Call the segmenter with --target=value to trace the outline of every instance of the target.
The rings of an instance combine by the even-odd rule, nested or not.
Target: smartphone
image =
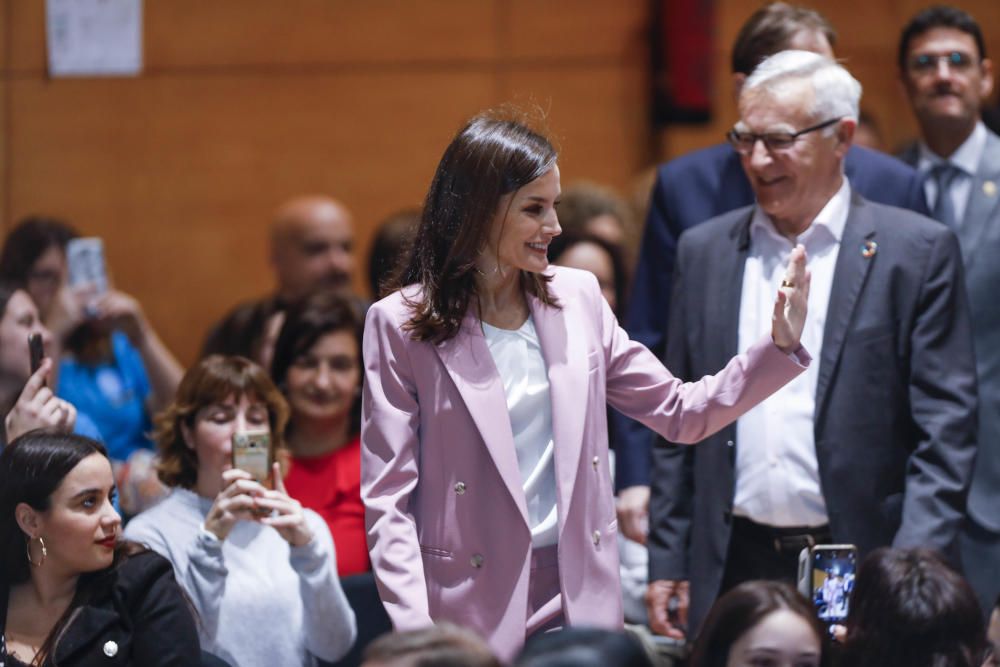
[[[798,583],[800,592],[812,601],[818,618],[828,625],[843,624],[846,620],[849,609],[849,599],[854,585],[857,563],[857,549],[854,545],[840,544],[838,545],[818,545],[801,550],[799,561]]]
[[[274,460],[274,455],[269,432],[248,432],[246,433],[237,433],[232,436],[232,463],[233,467],[247,472],[259,483],[269,489],[273,487],[271,472]]]
[[[28,335],[28,341],[30,360],[30,371],[33,375],[40,367],[45,356],[42,335],[36,332]]]
[[[102,239],[95,237],[74,238],[67,243],[66,252],[69,285],[73,287],[91,286],[96,297],[108,291],[108,280]]]

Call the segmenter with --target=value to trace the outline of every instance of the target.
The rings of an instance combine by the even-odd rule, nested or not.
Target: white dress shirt
[[[924,178],[924,192],[929,209],[933,210],[937,201],[938,187],[934,178],[925,177],[937,164],[948,162],[959,169],[951,182],[950,189],[956,224],[960,225],[964,218],[964,214],[969,200],[974,179],[984,152],[987,140],[987,131],[981,120],[970,135],[951,156],[943,157],[937,155],[921,141],[919,149],[920,154],[917,167],[920,174]]]
[[[820,483],[814,433],[815,395],[820,364],[814,363],[804,372],[738,420],[737,425],[734,513],[760,523],[778,527],[819,526],[829,522]],[[807,315],[801,341],[805,349],[821,352],[827,311],[836,263],[849,210],[851,191],[845,177],[841,187],[805,231],[794,241],[779,234],[770,218],[758,207],[754,212],[750,228],[750,246],[744,269],[739,318],[739,349],[743,350],[769,332],[776,295],[784,276],[790,254],[796,243],[801,243],[806,249],[811,281]]]
[[[485,338],[503,384],[525,498],[533,548],[556,545],[558,540],[558,523],[551,399],[546,366],[532,318],[530,316],[518,330],[499,329],[483,322]]]

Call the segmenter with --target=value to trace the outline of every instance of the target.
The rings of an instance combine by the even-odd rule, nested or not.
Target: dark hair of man
[[[906,72],[908,53],[911,42],[917,37],[934,28],[952,28],[968,34],[973,37],[977,47],[980,62],[987,57],[984,39],[979,25],[971,15],[961,9],[945,5],[936,5],[927,8],[916,14],[904,28],[901,35],[898,51],[898,65],[901,72]]]
[[[413,314],[405,326],[414,340],[441,343],[456,335],[469,308],[477,299],[475,278],[477,260],[486,247],[501,198],[536,180],[554,167],[558,153],[547,139],[521,122],[491,112],[474,117],[461,129],[444,152],[427,194],[410,261],[401,274],[398,287],[417,285],[421,290],[406,300]],[[549,276],[521,271],[520,278],[522,289],[548,305],[557,306],[556,300],[548,291]]]
[[[743,25],[734,43],[731,56],[731,72],[749,76],[764,59],[788,48],[796,35],[804,31],[820,32],[824,35],[832,49],[836,40],[836,32],[826,19],[815,10],[794,6],[784,2],[772,2],[757,10]]]
[[[288,308],[285,319],[275,344],[271,372],[272,381],[284,392],[289,369],[325,335],[343,331],[350,334],[356,345],[360,364],[363,321],[360,302],[339,290],[320,290]],[[351,411],[351,434],[357,434],[360,430],[361,405],[360,392],[356,395]],[[288,428],[295,429],[294,414]],[[359,378],[364,376],[359,367]]]
[[[368,271],[371,294],[376,300],[386,294],[389,287],[398,282],[398,274],[409,260],[415,234],[421,219],[421,210],[416,208],[397,211],[380,223],[373,239],[369,256]]]
[[[801,594],[789,585],[781,581],[748,581],[735,587],[719,598],[712,607],[697,638],[689,663],[689,667],[725,667],[732,647],[740,637],[760,623],[765,617],[776,611],[787,610],[796,614],[811,626],[821,646],[821,666],[827,666],[830,662],[826,631],[819,622],[811,605]]]
[[[267,407],[271,438],[278,462],[283,464],[285,452],[284,433],[288,418],[288,405],[265,370],[245,357],[211,355],[189,369],[182,379],[173,402],[155,418],[153,439],[156,443],[160,460],[157,466],[158,477],[166,486],[192,489],[197,484],[198,466],[197,454],[185,441],[182,427],[194,428],[199,410],[230,398],[244,396],[264,403]]]
[[[982,613],[975,595],[969,584],[934,552],[926,549],[909,550],[882,548],[871,553],[860,566],[851,595],[843,662],[856,667],[979,667],[985,646],[985,631]]]
[[[5,605],[11,586],[30,580],[30,565],[26,556],[26,537],[17,524],[15,510],[18,504],[26,503],[39,513],[50,509],[52,495],[66,476],[82,461],[95,453],[107,458],[107,451],[101,443],[82,436],[39,430],[21,435],[0,452],[0,593]],[[54,646],[75,610],[110,585],[106,577],[128,557],[144,550],[140,545],[119,540],[111,567],[99,571],[80,574],[72,602],[43,643],[33,664],[46,664],[45,658],[53,653]]]
[[[394,632],[383,635],[368,645],[364,653],[365,664],[370,664],[415,667],[501,667],[501,663],[492,653],[483,641],[469,631],[447,623],[439,623],[427,628],[403,632]]]
[[[625,632],[594,628],[580,628],[570,627],[559,631],[537,634],[529,638],[523,650],[513,663],[512,667],[604,667],[612,665],[618,667],[652,667],[652,662],[636,639]]]
[[[65,248],[68,242],[78,236],[77,231],[64,222],[53,218],[38,216],[32,216],[23,219],[6,237],[0,257],[0,281],[9,282],[19,286],[26,286],[32,266],[51,247]]]
[[[627,293],[627,276],[621,250],[618,246],[608,243],[605,239],[584,231],[575,230],[573,231],[565,231],[550,242],[548,254],[550,262],[558,264],[561,256],[573,247],[582,243],[587,243],[595,245],[602,249],[608,256],[611,261],[616,302],[615,313],[620,322],[621,314],[625,312],[625,301]]]

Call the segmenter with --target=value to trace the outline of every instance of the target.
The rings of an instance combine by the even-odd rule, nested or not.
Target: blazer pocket
[[[421,553],[434,557],[447,559],[451,559],[453,556],[453,552],[439,548],[420,544],[419,547]]]
[[[594,350],[589,352],[587,357],[588,365],[588,373],[592,373],[596,371],[600,368],[601,363],[601,352],[598,350]]]

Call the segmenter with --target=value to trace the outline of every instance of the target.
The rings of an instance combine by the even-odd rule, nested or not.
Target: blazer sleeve
[[[916,319],[911,332],[911,342],[909,399],[917,437],[906,466],[906,481],[901,524],[893,542],[896,547],[927,546],[952,554],[965,512],[965,503],[976,451],[977,407],[976,375],[970,320],[962,261],[956,236],[949,233],[937,235],[924,275]]]
[[[200,663],[200,645],[195,622],[191,609],[175,579],[171,563],[153,552],[132,556],[123,567],[135,572],[139,571],[139,576],[131,577],[124,584],[129,601],[130,617],[133,625],[132,636],[132,664],[154,667],[189,667]]]
[[[410,497],[418,485],[419,434],[420,408],[407,349],[412,342],[383,300],[368,310],[363,338],[363,354],[365,369],[362,410],[361,494],[365,505],[365,518],[370,557],[382,601],[395,627],[401,631],[431,625],[424,572],[415,521],[410,509]]]
[[[713,434],[765,399],[806,369],[811,359],[803,347],[793,355],[785,354],[776,347],[768,335],[734,358],[718,373],[693,382],[681,382],[643,345],[630,339],[617,323],[607,303],[599,299],[602,342],[605,352],[607,400],[616,409],[652,429],[671,442],[689,444],[698,442]],[[593,289],[598,289],[594,278]]]

